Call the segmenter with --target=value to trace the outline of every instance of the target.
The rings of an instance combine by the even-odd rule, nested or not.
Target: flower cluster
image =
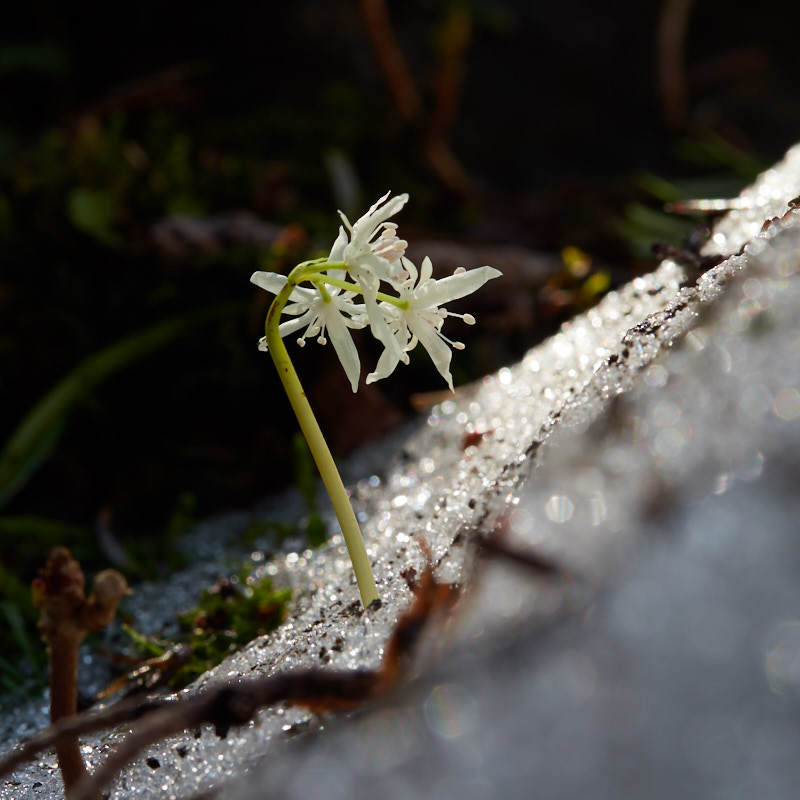
[[[450,371],[451,348],[463,349],[464,345],[445,336],[442,327],[446,317],[459,317],[467,324],[475,324],[473,315],[448,313],[444,304],[472,293],[501,272],[489,266],[468,270],[459,267],[452,276],[437,280],[433,279],[430,259],[426,257],[418,268],[404,255],[408,243],[397,236],[397,225],[387,220],[404,207],[408,199],[407,193],[390,198],[388,192],[353,224],[339,211],[343,224],[327,258],[311,262],[299,281],[310,286],[295,285],[282,312],[288,318],[278,326],[282,337],[302,330],[297,342],[302,348],[309,337],[324,345],[330,340],[355,393],[358,386],[361,368],[357,349],[352,339],[351,329],[368,328],[385,347],[374,372],[368,374],[366,381],[370,383],[389,376],[400,362],[409,363],[408,353],[419,343],[427,350],[434,364],[452,391],[453,387]],[[286,287],[288,277],[270,272],[255,272],[250,281],[276,295]],[[381,288],[390,289],[392,294],[381,292]],[[267,349],[263,338],[259,347]]]

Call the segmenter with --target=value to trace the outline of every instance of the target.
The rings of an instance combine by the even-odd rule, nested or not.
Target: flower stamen
[[[445,342],[450,345],[453,349],[460,350],[464,350],[466,346],[463,342],[452,340],[442,333],[441,331],[437,330],[436,332],[439,337]]]
[[[468,325],[476,325],[476,318],[472,314],[466,313],[463,314],[445,310],[446,309],[440,309],[439,312],[444,317],[453,317],[462,319],[463,322]]]

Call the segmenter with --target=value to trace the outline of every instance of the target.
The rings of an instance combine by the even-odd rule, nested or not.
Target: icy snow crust
[[[394,796],[520,794],[527,780],[551,786],[554,797],[592,788],[594,796],[657,786],[667,768],[684,769],[688,786],[745,763],[735,758],[751,713],[766,726],[751,761],[754,775],[768,774],[797,752],[798,734],[789,725],[770,727],[769,687],[785,694],[800,693],[800,621],[800,590],[780,583],[787,564],[773,552],[798,505],[780,491],[780,477],[795,468],[800,410],[800,212],[790,213],[759,235],[764,219],[787,214],[787,201],[800,194],[800,147],[746,191],[754,204],[721,220],[710,245],[723,255],[746,248],[685,287],[683,268],[670,260],[624,287],[509,367],[434,408],[384,478],[364,477],[352,490],[384,605],[363,613],[341,536],[321,550],[286,553],[260,567],[295,590],[296,604],[289,622],[210,671],[187,691],[253,674],[275,674],[300,667],[378,667],[388,635],[412,597],[401,572],[424,565],[415,537],[422,535],[431,548],[439,579],[464,584],[464,599],[447,628],[432,634],[417,666],[418,681],[354,720],[323,719],[297,708],[266,708],[254,723],[219,740],[210,729],[182,735],[152,748],[126,770],[112,787],[111,798],[188,797],[225,784],[224,796],[355,797],[372,788]],[[510,541],[553,557],[575,576],[569,581],[546,580],[496,562],[476,561],[472,541],[513,511]],[[742,709],[714,703],[700,722],[677,712],[689,701],[678,690],[697,667],[697,653],[717,670],[707,687],[736,685],[736,658],[747,664]],[[62,797],[55,757],[47,755],[2,784],[0,798]],[[648,730],[661,711],[666,736],[691,727],[699,756],[647,748]],[[89,765],[100,763],[124,731],[85,741]],[[715,568],[735,574],[750,605],[720,603],[732,590]],[[639,745],[642,763],[618,769],[620,754]],[[738,523],[749,516],[760,532],[761,549]],[[756,572],[750,574],[729,553],[742,553]],[[708,698],[702,693],[690,701],[702,709]],[[797,541],[787,557],[798,561]],[[300,732],[304,743],[286,743]]]

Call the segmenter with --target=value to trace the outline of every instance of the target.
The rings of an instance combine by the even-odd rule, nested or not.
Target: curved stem
[[[316,273],[307,279],[318,286],[325,285],[325,284],[334,286],[343,290],[352,292],[356,294],[363,294],[362,287],[356,284],[324,275]],[[406,309],[410,306],[407,300],[403,300],[398,297],[385,294],[381,292],[377,292],[376,296],[378,300],[385,301],[402,309]]]
[[[307,264],[299,264],[289,275],[286,283],[269,308],[265,329],[267,345],[278,373],[329,495],[342,530],[357,580],[362,602],[365,608],[379,597],[360,529],[348,496],[329,449],[313,413],[279,332],[279,321],[283,309],[297,283],[305,279],[302,275],[310,270]],[[319,265],[324,269],[330,265]]]

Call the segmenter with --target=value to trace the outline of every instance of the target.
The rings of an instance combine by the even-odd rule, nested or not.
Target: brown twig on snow
[[[226,685],[168,704],[144,716],[136,729],[123,740],[107,761],[77,787],[73,800],[90,800],[146,747],[180,731],[207,723],[213,724],[217,735],[224,738],[230,728],[249,722],[260,708],[283,701],[306,707],[316,713],[350,709],[387,690],[402,677],[420,636],[436,610],[450,605],[457,594],[453,586],[436,582],[430,562],[430,553],[424,542],[419,542],[426,556],[426,565],[414,593],[414,600],[398,621],[387,645],[381,669],[372,671],[346,671],[312,670],[244,681],[235,685]]]
[[[216,733],[224,738],[231,727],[248,722],[259,708],[282,701],[289,702],[316,710],[353,707],[370,696],[378,685],[381,671],[342,671],[317,669],[243,680],[239,683],[218,685],[200,693],[173,700],[155,699],[131,699],[120,702],[102,711],[91,711],[66,718],[31,737],[0,762],[0,777],[6,775],[44,750],[76,740],[78,736],[101,731],[128,722],[140,722],[131,735],[122,742],[119,749],[85,782],[77,787],[71,798],[92,798],[118,771],[144,748],[171,734],[206,723],[214,725]]]
[[[448,610],[457,597],[457,589],[454,585],[438,582],[435,578],[431,561],[431,554],[427,544],[423,539],[418,539],[418,543],[425,556],[426,562],[421,575],[415,582],[413,602],[398,620],[392,635],[386,646],[380,676],[379,689],[385,689],[397,682],[404,673],[421,635],[437,610]]]
[[[202,692],[175,700],[126,700],[100,712],[89,712],[65,719],[34,736],[0,762],[0,778],[43,750],[76,742],[78,735],[95,732],[128,722],[136,722],[132,733],[121,742],[116,750],[92,775],[85,775],[70,794],[71,800],[93,800],[107,783],[145,748],[170,735],[207,723],[212,724],[218,736],[225,737],[230,728],[248,722],[260,708],[283,701],[306,707],[317,713],[351,708],[388,689],[401,678],[420,636],[436,610],[449,606],[455,596],[454,587],[436,582],[430,562],[430,554],[422,543],[427,562],[416,588],[411,606],[401,616],[389,641],[381,669],[370,671],[305,670],[275,676],[245,679],[238,683],[214,686]]]
[[[103,628],[114,618],[119,601],[129,590],[124,577],[115,570],[105,570],[94,578],[92,594],[87,598],[84,593],[85,577],[79,565],[66,547],[54,547],[45,566],[33,583],[32,590],[35,606],[41,610],[39,627],[48,646],[50,662],[50,714],[52,724],[73,716],[77,713],[77,675],[80,644],[89,632]],[[58,740],[56,750],[65,788],[67,792],[82,780],[86,773],[77,736],[68,736]]]
[[[569,574],[555,561],[533,550],[520,548],[498,539],[487,537],[479,537],[477,541],[479,548],[479,553],[485,557],[490,557],[503,559],[523,567],[544,577],[565,577]]]
[[[93,710],[67,717],[39,732],[19,745],[0,761],[0,778],[12,772],[19,766],[33,759],[38,753],[58,746],[69,741],[74,741],[80,736],[101,731],[117,725],[135,720],[165,705],[164,700],[144,700],[138,698],[121,701],[102,711]]]
[[[216,734],[224,738],[231,727],[247,723],[261,707],[285,701],[301,705],[312,703],[315,707],[326,700],[335,705],[347,703],[352,707],[369,697],[377,685],[378,673],[371,671],[348,671],[311,670],[246,680],[238,684],[217,686],[162,706],[140,718],[140,722],[101,766],[78,785],[70,800],[91,800],[131,761],[145,748],[173,734],[208,723],[213,724]]]
[[[554,560],[530,548],[520,547],[508,541],[511,529],[509,514],[504,514],[497,522],[494,528],[489,534],[479,535],[475,538],[478,555],[487,558],[494,558],[504,560],[522,567],[542,577],[553,577],[570,578],[574,576]]]

